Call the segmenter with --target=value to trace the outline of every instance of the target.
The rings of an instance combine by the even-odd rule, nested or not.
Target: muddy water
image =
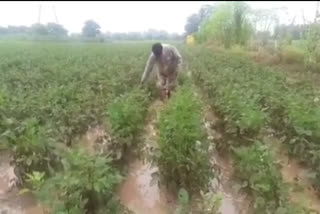
[[[2,152],[0,155],[0,213],[3,214],[43,214],[45,213],[42,207],[38,205],[33,195],[29,193],[25,193],[21,195],[19,193],[19,189],[14,185],[18,179],[14,172],[14,167],[10,165],[10,154]]]
[[[165,191],[161,190],[157,184],[157,182],[153,182],[153,178],[152,174],[157,172],[157,169],[149,164],[144,164],[141,160],[136,160],[130,164],[129,169],[129,174],[125,181],[121,186],[119,190],[119,196],[123,204],[129,209],[135,213],[140,214],[167,214],[172,212],[174,208],[174,198],[168,196]]]
[[[220,172],[218,178],[219,176],[219,184],[217,190],[222,196],[222,203],[219,211],[223,214],[245,214],[249,213],[250,203],[250,199],[246,193],[238,193],[234,191],[233,186],[234,182],[232,178],[233,170],[233,165],[231,161],[228,157],[220,155],[215,149],[212,154],[213,163],[218,167]],[[216,141],[221,139],[222,137],[221,133],[211,127],[216,127],[217,123],[219,119],[208,105],[205,105],[204,110],[204,122],[208,137],[213,143]]]
[[[281,141],[271,136],[269,136],[264,138],[264,141],[270,143],[276,154],[277,158],[281,165],[281,171],[284,181],[288,183],[293,184],[299,188],[295,191],[290,191],[290,197],[293,202],[302,203],[306,207],[314,210],[320,212],[320,199],[317,194],[316,190],[313,188],[311,183],[308,177],[308,173],[310,173],[310,170],[301,165],[296,159],[292,158],[290,159],[284,148],[281,148]]]
[[[79,143],[75,146],[77,146],[84,149],[90,154],[92,155],[97,152],[97,147],[98,141],[105,137],[106,135],[106,133],[103,127],[101,126],[96,126],[94,127],[89,127],[86,133],[82,136],[81,137]]]
[[[287,182],[293,183],[297,185],[301,188],[301,191],[292,191],[291,193],[291,197],[292,201],[297,202],[303,202],[306,207],[310,208],[319,212],[320,212],[320,199],[317,195],[317,193],[312,186],[308,181],[307,174],[308,172],[299,165],[297,161],[293,160],[290,160],[290,163],[286,162],[289,164],[283,164],[282,173],[284,180]]]
[[[134,159],[130,162],[128,175],[123,183],[119,186],[118,194],[122,203],[133,212],[139,214],[165,214],[172,213],[175,205],[175,198],[164,190],[164,188],[160,188],[157,181],[157,177],[153,175],[157,174],[157,167],[151,165],[144,157]],[[144,144],[147,151],[151,152],[151,148],[156,146],[156,139],[157,133],[155,127],[155,122],[159,112],[163,104],[161,101],[157,100],[150,107],[147,116],[147,121],[141,140]]]

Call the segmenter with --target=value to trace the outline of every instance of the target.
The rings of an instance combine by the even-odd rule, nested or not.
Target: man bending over
[[[158,86],[160,89],[160,95],[162,100],[164,100],[166,96],[170,98],[171,91],[175,89],[176,85],[177,76],[179,72],[182,62],[182,58],[180,54],[177,49],[173,46],[168,44],[155,43],[152,47],[152,51],[149,57],[143,74],[141,79],[141,83],[144,84],[148,77],[151,72],[152,72],[154,65],[157,65],[158,71],[157,75],[158,79]]]

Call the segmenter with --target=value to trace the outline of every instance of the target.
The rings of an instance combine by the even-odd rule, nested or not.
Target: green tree
[[[193,14],[187,18],[187,23],[184,28],[187,34],[191,34],[197,32],[200,24],[200,17],[197,13]]]
[[[82,32],[83,36],[88,37],[92,37],[90,38],[96,37],[99,33],[100,35],[100,25],[96,23],[96,22],[92,20],[89,20],[84,23],[84,27],[82,28]]]
[[[43,36],[48,35],[48,32],[46,26],[42,24],[40,24],[36,23],[38,24],[33,24],[31,27],[31,32],[36,35],[40,35]]]
[[[191,15],[187,18],[187,22],[185,26],[185,30],[187,34],[191,34],[197,32],[200,28],[202,23],[209,19],[213,12],[215,8],[211,5],[205,5],[201,7],[198,13],[195,13]]]
[[[55,23],[48,23],[46,26],[48,34],[56,37],[66,37],[68,32],[63,26]]]
[[[245,45],[249,39],[253,31],[251,23],[248,17],[250,9],[248,5],[244,2],[232,2],[228,3],[220,4],[216,9],[212,15],[202,26],[198,34],[197,35],[197,39],[201,41],[216,40],[222,43],[227,49],[233,44]]]

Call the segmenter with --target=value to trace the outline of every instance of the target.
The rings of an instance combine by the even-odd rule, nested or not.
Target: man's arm
[[[146,80],[151,72],[155,63],[155,55],[154,57],[153,53],[151,53],[148,59],[147,63],[145,67],[145,69],[141,79],[141,83],[143,84]]]

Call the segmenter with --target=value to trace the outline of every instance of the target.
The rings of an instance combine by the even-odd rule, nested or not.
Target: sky
[[[39,7],[41,4],[41,12],[40,21],[43,25],[49,22],[56,22],[53,6],[57,15],[58,23],[63,25],[70,33],[80,33],[84,22],[89,19],[96,21],[101,27],[101,32],[129,32],[136,31],[141,32],[150,29],[165,30],[171,33],[183,33],[187,17],[193,13],[197,13],[201,6],[205,4],[213,4],[218,3],[213,1],[188,1],[184,2],[178,1],[138,1],[134,2],[130,1],[110,1],[106,2],[100,1],[59,1],[42,1],[29,1],[0,1],[0,26],[5,27],[9,25],[21,25],[30,26],[34,23],[38,22],[39,12]],[[314,17],[316,8],[316,1],[293,2],[285,1],[257,1],[248,2],[251,8],[268,8],[287,7],[289,12],[288,16],[286,16],[280,21],[289,22],[296,15],[295,23],[302,23],[302,8],[304,12],[305,18],[311,21]]]

